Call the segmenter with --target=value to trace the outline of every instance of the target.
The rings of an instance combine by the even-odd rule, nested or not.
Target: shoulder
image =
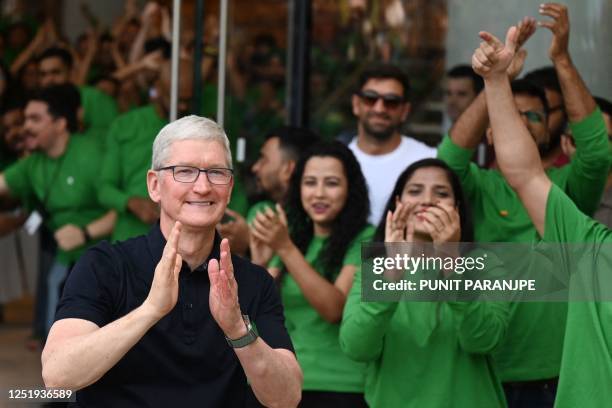
[[[401,142],[398,148],[408,152],[414,155],[419,155],[423,158],[436,157],[437,149],[428,145],[427,144],[412,137],[402,135]]]

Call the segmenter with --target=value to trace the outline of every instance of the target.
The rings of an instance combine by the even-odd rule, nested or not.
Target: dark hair
[[[410,94],[410,82],[408,76],[397,66],[389,64],[378,64],[366,67],[362,72],[359,78],[357,93],[361,90],[367,81],[373,78],[376,79],[393,79],[399,81],[403,88],[403,94],[404,100],[408,101]]]
[[[54,85],[41,89],[31,97],[30,101],[40,101],[46,103],[49,114],[55,118],[64,118],[67,122],[67,127],[70,132],[76,132],[78,128],[77,112],[81,103],[80,94],[77,88],[72,84],[68,84]]]
[[[282,126],[274,129],[266,135],[265,139],[266,141],[275,137],[279,139],[279,147],[286,159],[288,159],[297,161],[308,149],[319,141],[319,136],[310,129],[290,126]]]
[[[465,198],[459,178],[445,162],[439,159],[429,158],[417,161],[408,166],[399,176],[384,211],[374,236],[374,241],[379,242],[384,242],[386,219],[386,214],[390,211],[395,211],[396,197],[401,196],[405,186],[417,170],[430,167],[440,168],[444,171],[451,186],[460,218],[461,234],[461,242],[473,242],[474,238],[474,233],[471,215],[468,203]]]
[[[368,214],[370,209],[367,186],[359,164],[352,151],[340,142],[326,142],[315,145],[300,159],[292,176],[287,196],[286,207],[291,239],[304,255],[313,237],[313,224],[303,207],[301,197],[301,182],[306,164],[313,157],[330,157],[338,159],[342,164],[348,184],[348,190],[345,205],[332,223],[330,235],[321,251],[319,259],[323,268],[322,275],[331,282],[335,273],[342,265],[342,259],[353,239],[366,227]]]
[[[471,79],[474,92],[477,94],[484,88],[484,81],[480,75],[476,74],[471,66],[467,65],[456,65],[450,69],[447,73],[447,78],[454,78],[458,79],[463,78]]]
[[[559,93],[562,93],[561,87],[559,81],[555,68],[551,66],[548,66],[533,70],[526,74],[523,79],[531,82],[542,88],[547,89],[553,90]]]
[[[511,85],[512,93],[515,95],[527,95],[539,98],[543,104],[545,113],[548,114],[549,108],[548,103],[545,92],[543,88],[527,80],[522,79],[512,81]]]
[[[612,118],[612,102],[604,98],[595,96],[594,99],[596,103],[602,112],[607,114],[611,116]]]
[[[39,63],[46,59],[51,58],[59,58],[65,66],[69,69],[71,69],[73,65],[73,60],[72,56],[69,51],[63,48],[55,47],[50,47],[43,51],[38,57],[38,61]]]
[[[146,41],[144,45],[145,54],[148,54],[152,52],[160,50],[162,51],[162,55],[165,60],[169,59],[171,55],[171,46],[170,42],[163,37],[156,37]]]

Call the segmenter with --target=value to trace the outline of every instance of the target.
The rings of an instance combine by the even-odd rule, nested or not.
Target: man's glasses
[[[205,173],[209,182],[216,185],[226,185],[231,182],[233,175],[233,170],[228,168],[214,168],[202,169],[191,166],[184,166],[169,166],[157,169],[158,171],[165,170],[172,170],[174,180],[183,183],[195,183],[201,172]]]
[[[356,94],[361,98],[365,105],[370,106],[368,107],[374,106],[379,99],[382,99],[385,108],[390,109],[396,109],[401,106],[404,102],[404,98],[402,96],[395,94],[380,94],[374,91],[364,90],[366,91],[361,91]]]
[[[521,115],[526,117],[529,122],[534,123],[543,123],[544,121],[544,116],[542,113],[534,111],[518,111]]]

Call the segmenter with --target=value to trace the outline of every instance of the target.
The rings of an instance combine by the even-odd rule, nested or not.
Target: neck
[[[52,146],[45,151],[47,156],[53,158],[57,158],[63,155],[66,150],[69,140],[70,134],[66,131],[57,135]]]
[[[380,140],[366,133],[364,129],[360,126],[357,142],[359,149],[365,153],[371,155],[381,155],[393,152],[401,143],[401,135],[398,131],[394,132],[390,138],[385,140]]]
[[[280,203],[283,204],[284,202],[285,196],[287,189],[280,186],[269,193],[270,198],[276,203]]]
[[[183,226],[180,235],[178,252],[182,258],[189,266],[192,271],[203,263],[208,257],[212,251],[215,232],[214,228],[204,230],[202,229],[194,229]],[[160,222],[160,226],[163,236],[167,239],[174,224],[174,220],[162,219]]]
[[[331,227],[316,223],[313,223],[313,230],[314,236],[326,237],[330,235],[331,231]]]

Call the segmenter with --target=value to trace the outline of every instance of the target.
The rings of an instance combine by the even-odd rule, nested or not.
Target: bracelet
[[[81,228],[85,241],[85,243],[88,243],[92,241],[93,239],[87,230],[87,227],[85,226]]]

